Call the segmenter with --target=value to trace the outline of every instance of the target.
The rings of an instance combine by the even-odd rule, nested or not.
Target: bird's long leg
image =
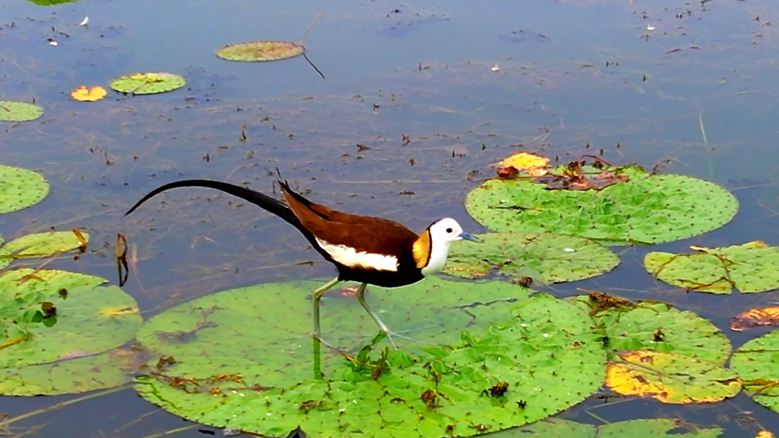
[[[312,295],[313,313],[313,336],[321,341],[320,318],[320,310],[319,306],[320,300],[323,294],[330,289],[340,282],[340,278],[336,277],[336,278],[319,288],[314,291]]]
[[[365,290],[368,283],[362,283],[356,292],[355,295],[358,301],[361,305],[369,314],[375,322],[379,327],[382,332],[386,335],[394,349],[398,349],[392,338],[392,333],[390,329],[370,307],[367,303],[364,296]]]

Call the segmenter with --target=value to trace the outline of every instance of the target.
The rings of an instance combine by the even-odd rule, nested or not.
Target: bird
[[[361,283],[355,293],[356,299],[396,349],[392,336],[401,336],[391,331],[365,300],[365,291],[368,284],[388,288],[410,285],[440,271],[445,264],[451,244],[456,241],[464,240],[480,242],[478,238],[464,231],[455,219],[447,217],[433,222],[418,235],[400,223],[383,218],[345,213],[314,203],[292,190],[286,180],[276,180],[285,202],[248,188],[220,181],[203,179],[186,179],[165,184],[148,193],[126,212],[126,217],[151,198],[165,191],[177,188],[197,187],[217,190],[245,200],[275,215],[295,227],[324,259],[335,265],[338,275],[331,281],[315,290],[311,296],[313,308],[313,338],[330,346],[321,337],[319,304],[323,294],[344,280]]]

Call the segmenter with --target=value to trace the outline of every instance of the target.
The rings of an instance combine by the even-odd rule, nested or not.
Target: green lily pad
[[[779,352],[779,330],[775,330],[747,342],[734,352],[730,360],[730,367],[742,379],[745,392],[756,402],[774,411],[779,413]]]
[[[696,247],[700,252],[691,254],[678,254],[662,252],[649,252],[644,259],[644,265],[648,272],[668,283],[693,291],[728,294],[735,288],[744,293],[757,293],[779,288],[779,272],[776,268],[779,264],[779,247],[767,245],[759,240],[743,244],[716,248],[706,248]]]
[[[502,232],[553,232],[601,240],[611,243],[653,243],[668,242],[698,235],[717,228],[730,221],[738,209],[738,203],[735,197],[717,184],[688,176],[671,174],[651,175],[639,168],[624,168],[618,173],[629,176],[628,181],[612,185],[601,190],[576,191],[572,190],[547,190],[544,185],[534,183],[526,179],[495,179],[486,181],[467,195],[465,205],[470,215],[489,228]],[[587,172],[600,172],[590,167],[584,167]],[[559,174],[564,168],[558,167],[553,170]]]
[[[294,57],[303,54],[305,50],[304,45],[286,41],[264,40],[252,41],[225,45],[216,50],[216,56],[222,59],[231,61],[254,62],[275,61]]]
[[[0,246],[0,271],[1,270],[8,266],[13,260],[11,252],[7,250]],[[5,241],[2,235],[0,235],[0,245]]]
[[[44,364],[32,365],[19,368],[0,368],[0,394],[14,396],[56,395],[78,393],[101,389],[105,389],[119,386],[130,381],[130,375],[123,370],[122,356],[126,350],[119,349],[94,355],[72,358]]]
[[[14,258],[27,257],[44,257],[81,248],[82,244],[73,231],[52,231],[48,232],[35,233],[22,236],[3,245],[2,249],[11,252]],[[80,234],[88,242],[89,234],[84,232]],[[4,258],[0,255],[0,261]]]
[[[43,115],[44,109],[37,105],[29,103],[17,101],[0,100],[0,121],[18,122],[35,120]]]
[[[156,94],[171,91],[183,87],[186,82],[182,76],[171,73],[161,72],[150,72],[146,73],[134,73],[118,77],[110,81],[109,86],[114,90],[121,93],[138,95],[147,94]]]
[[[589,278],[609,271],[619,263],[619,257],[607,248],[589,239],[548,233],[491,233],[478,236],[484,241],[479,245],[462,245],[453,247],[450,251],[444,271],[448,274],[468,278],[484,277],[493,271],[515,280],[527,276],[534,277],[526,272],[537,273],[542,281],[548,284],[557,282],[574,281]]]
[[[37,5],[42,6],[59,5],[57,4],[69,3],[79,1],[77,0],[27,0]]]
[[[729,339],[710,321],[690,311],[677,309],[666,303],[653,301],[645,301],[633,302],[605,294],[597,294],[583,295],[568,298],[569,301],[576,303],[584,309],[588,309],[596,325],[604,330],[606,348],[610,351],[635,350],[645,350],[683,354],[722,365],[731,353],[731,345]]]
[[[680,425],[677,419],[636,419],[605,424],[597,426],[556,418],[538,421],[530,425],[499,432],[489,436],[493,438],[622,438],[630,437],[653,438],[715,438],[722,437],[722,429],[717,427],[711,428],[704,428],[697,425],[692,426],[689,431],[680,431]]]
[[[735,396],[741,389],[741,382],[733,371],[724,368],[719,364],[683,354],[641,350],[617,352],[619,359],[611,363],[609,367],[606,382],[611,389],[620,394],[654,398],[665,403],[678,404],[716,402]]]
[[[49,270],[17,269],[4,272],[0,278],[0,320],[0,367],[11,368],[57,361],[68,357],[94,355],[114,348],[130,340],[142,322],[134,299],[115,286],[104,286],[106,280],[93,276],[65,271]]]
[[[319,358],[310,336],[310,292],[321,283],[304,282],[265,284],[220,292],[179,305],[148,320],[136,337],[151,354],[148,376],[140,378],[135,388],[144,398],[184,418],[219,427],[231,427],[268,436],[284,436],[298,426],[311,436],[346,437],[354,436],[393,437],[469,436],[524,424],[552,415],[585,399],[601,385],[605,371],[605,352],[586,312],[562,300],[502,282],[460,283],[431,278],[411,286],[397,289],[371,288],[369,301],[391,328],[427,344],[400,342],[401,350],[359,351],[348,360],[324,347]],[[353,299],[325,297],[322,304],[323,336],[329,341],[359,333],[376,333],[376,327]]]
[[[0,164],[0,214],[18,211],[33,205],[45,198],[49,191],[49,184],[41,175],[33,171],[17,167],[9,166]]]

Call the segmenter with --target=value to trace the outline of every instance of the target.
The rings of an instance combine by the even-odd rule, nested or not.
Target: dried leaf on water
[[[779,306],[768,306],[765,307],[749,309],[732,318],[729,325],[730,329],[734,331],[743,331],[751,328],[765,326],[779,325]]]
[[[100,100],[106,97],[107,91],[103,87],[99,86],[94,86],[90,88],[82,85],[71,91],[70,96],[74,99],[80,101],[85,101],[90,102]]]

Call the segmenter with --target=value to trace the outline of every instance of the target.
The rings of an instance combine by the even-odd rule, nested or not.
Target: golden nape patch
[[[416,267],[420,269],[424,268],[429,263],[431,248],[431,241],[429,228],[420,235],[413,245],[413,256],[416,263]]]

